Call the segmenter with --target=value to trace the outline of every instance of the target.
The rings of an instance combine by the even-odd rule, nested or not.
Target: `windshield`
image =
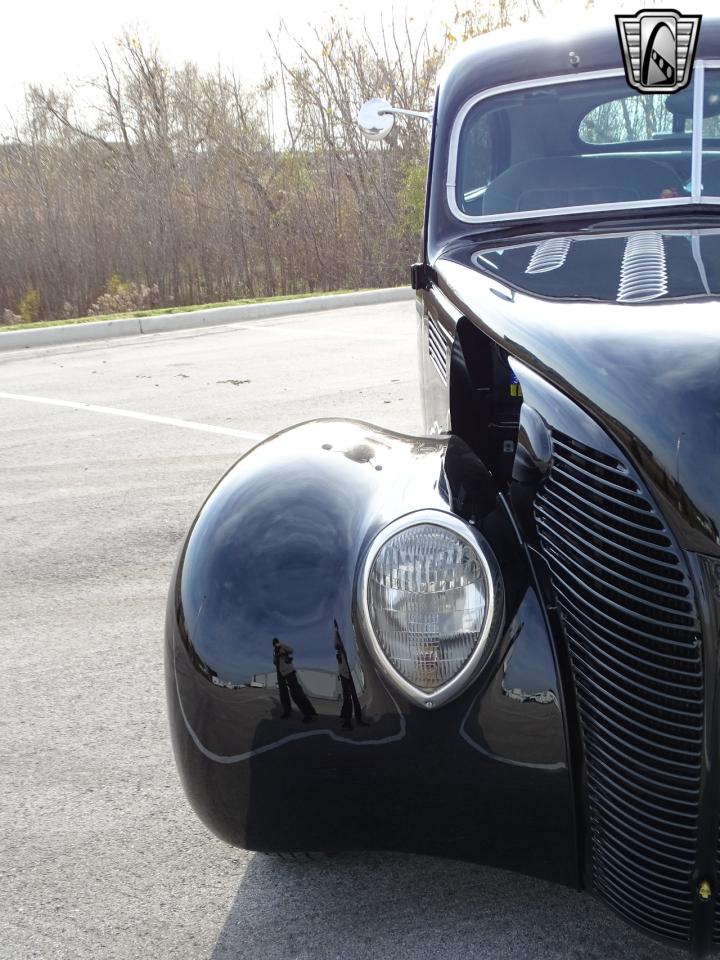
[[[639,94],[629,87],[623,75],[535,84],[502,94],[477,97],[460,111],[452,140],[447,199],[454,214],[464,221],[511,219],[588,210],[673,205],[720,198],[720,72],[697,63],[690,86],[674,94]]]

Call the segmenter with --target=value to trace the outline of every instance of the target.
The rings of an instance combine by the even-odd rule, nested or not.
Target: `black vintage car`
[[[177,762],[187,794],[204,823],[228,842],[261,852],[385,848],[478,861],[591,890],[631,923],[700,954],[719,944],[720,689],[720,21],[703,20],[690,84],[675,92],[638,93],[628,85],[614,19],[606,27],[563,38],[517,33],[474,41],[453,57],[440,76],[433,112],[423,259],[414,267],[426,436],[405,436],[365,423],[326,419],[287,429],[252,449],[224,476],[202,507],[183,548],[170,592],[166,640],[169,711]],[[377,101],[362,113],[369,134],[384,136],[394,115]]]

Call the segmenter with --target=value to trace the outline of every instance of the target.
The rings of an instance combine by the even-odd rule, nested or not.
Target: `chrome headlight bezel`
[[[504,616],[504,586],[498,563],[488,543],[475,527],[454,515],[437,509],[426,509],[411,512],[390,522],[375,535],[362,557],[359,568],[357,605],[362,628],[371,654],[382,674],[413,703],[431,709],[444,705],[458,696],[477,677],[492,651],[495,639],[499,636]],[[368,595],[370,577],[373,565],[380,551],[387,542],[399,533],[413,527],[424,525],[436,526],[454,534],[474,551],[480,563],[487,590],[486,610],[481,632],[470,657],[458,672],[443,684],[430,692],[417,687],[403,676],[392,663],[384,651],[376,634],[369,608]]]

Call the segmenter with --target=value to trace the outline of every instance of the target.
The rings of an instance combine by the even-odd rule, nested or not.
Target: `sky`
[[[281,18],[298,36],[307,36],[312,25],[321,26],[332,16],[364,16],[371,22],[381,16],[403,17],[407,8],[418,23],[433,13],[435,20],[452,20],[455,0],[362,0],[361,4],[310,0],[204,0],[190,4],[174,0],[67,0],[27,0],[6,3],[0,35],[0,127],[9,110],[18,109],[26,83],[61,86],[68,80],[86,79],[97,71],[96,48],[109,45],[126,27],[156,41],[164,58],[176,66],[188,60],[210,70],[219,63],[234,68],[238,76],[251,82],[260,78],[271,52],[266,33],[275,31]],[[630,6],[633,13],[641,6],[678,6],[685,12],[701,13],[719,9],[717,0],[683,0],[681,4],[652,0],[596,0],[596,8],[610,15]],[[566,18],[571,8],[581,9],[585,0],[562,0],[561,8]],[[560,4],[561,0],[541,0],[545,6]],[[459,7],[470,6],[473,0],[459,0]]]
[[[361,10],[371,20],[382,13],[387,16],[392,4],[385,0],[362,0],[362,4],[344,4],[327,0],[205,0],[191,4],[167,0],[68,0],[62,3],[52,0],[9,2],[4,10],[0,35],[0,111],[20,102],[24,85],[30,83],[62,85],[65,79],[75,80],[88,77],[98,70],[96,48],[110,44],[126,27],[156,41],[164,58],[175,65],[190,61],[210,70],[219,63],[234,67],[238,75],[251,81],[261,77],[265,60],[271,55],[266,32],[276,30],[281,19],[300,36],[309,34],[310,25],[322,26],[332,15],[348,14],[356,17]],[[430,11],[434,0],[411,0],[412,16],[419,20]],[[404,14],[405,3],[396,3],[398,14]],[[451,2],[440,4],[445,11],[453,11]]]

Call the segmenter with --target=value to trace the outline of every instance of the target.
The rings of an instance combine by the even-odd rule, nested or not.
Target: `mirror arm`
[[[391,114],[396,115],[402,115],[416,117],[428,121],[428,122],[432,120],[432,112],[427,112],[397,108],[391,108],[387,109],[377,111],[381,115]]]
[[[431,113],[427,112],[393,107],[389,102],[380,98],[372,98],[364,103],[358,112],[357,123],[364,136],[373,141],[385,140],[393,128],[396,115],[401,115],[419,118],[431,122]]]

